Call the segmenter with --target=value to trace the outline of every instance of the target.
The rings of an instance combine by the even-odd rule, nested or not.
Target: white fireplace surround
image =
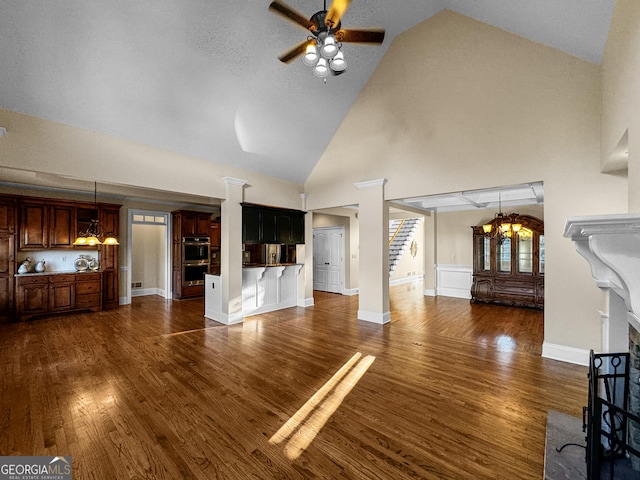
[[[563,236],[573,239],[577,251],[590,263],[592,275],[598,287],[609,290],[609,311],[601,315],[609,320],[603,324],[603,352],[627,351],[629,339],[629,324],[640,332],[640,214],[618,214],[610,215],[568,218]]]

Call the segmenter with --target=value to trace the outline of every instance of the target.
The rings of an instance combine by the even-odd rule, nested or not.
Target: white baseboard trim
[[[158,288],[146,288],[144,289],[132,289],[131,292],[131,296],[133,297],[153,295],[158,295],[164,297],[162,298],[166,298],[166,291]]]
[[[471,297],[469,289],[445,288],[438,288],[436,296],[442,296],[458,298],[465,299],[471,299]]]
[[[124,296],[123,297],[119,297],[119,305],[126,305],[131,303],[128,297]]]
[[[422,281],[423,277],[423,275],[416,275],[412,276],[408,276],[403,278],[396,279],[389,282],[390,287],[391,286]]]
[[[423,295],[426,296],[436,297],[436,293],[435,289],[424,289]]]
[[[244,322],[244,318],[242,312],[238,312],[231,315],[224,313],[220,313],[220,318],[213,318],[213,316],[203,315],[207,318],[226,325],[230,325]]]
[[[585,366],[589,366],[589,356],[590,352],[588,350],[545,342],[544,341],[542,349],[542,357],[574,364]]]
[[[355,288],[351,289],[344,289],[343,294],[343,295],[350,296],[358,295],[359,293],[359,288]]]
[[[314,306],[314,298],[312,297],[310,298],[298,299],[298,301],[297,306],[306,308]]]
[[[376,312],[372,312],[360,309],[359,308],[357,316],[358,320],[361,320],[373,323],[381,324],[385,324],[390,322],[390,312],[380,313]]]

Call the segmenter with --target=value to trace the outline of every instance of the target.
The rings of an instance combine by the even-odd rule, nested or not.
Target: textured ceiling
[[[600,63],[615,0],[355,0],[343,18],[344,28],[384,26],[388,35],[381,47],[345,44],[344,49],[348,64],[347,72],[324,83],[299,61],[287,66],[276,60],[278,55],[305,38],[305,31],[268,12],[269,1],[205,0],[110,0],[1,0],[0,5],[0,107],[174,151],[303,183],[396,35],[447,8],[593,62]],[[288,0],[289,5],[308,16],[323,8],[320,0]]]

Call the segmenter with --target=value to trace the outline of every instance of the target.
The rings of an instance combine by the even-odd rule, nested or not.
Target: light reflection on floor
[[[312,442],[330,417],[337,409],[345,398],[366,372],[376,358],[369,355],[362,358],[361,352],[357,352],[272,436],[269,442],[273,444],[280,444],[288,439],[284,449],[285,455],[291,460],[298,458]]]

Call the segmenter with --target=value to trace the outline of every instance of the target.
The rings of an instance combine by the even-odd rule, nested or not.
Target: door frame
[[[340,264],[339,268],[340,282],[340,294],[343,295],[345,294],[345,281],[344,283],[345,275],[345,226],[328,226],[326,227],[314,227],[312,232],[312,236],[315,237],[316,233],[321,232],[327,233],[328,232],[335,231],[340,233],[342,240],[340,244]],[[313,258],[313,264],[315,267],[315,258]],[[313,286],[315,291],[315,284],[314,286]],[[315,246],[315,240],[314,243]]]
[[[133,231],[134,215],[138,215],[161,216],[165,218],[164,224],[157,225],[165,228],[165,273],[164,271],[166,289],[164,299],[172,299],[172,265],[171,261],[172,231],[172,216],[169,212],[135,209],[128,209],[127,256],[127,264],[124,270],[121,266],[121,273],[124,273],[127,279],[126,286],[126,294],[125,301],[120,304],[131,304],[131,276],[132,254],[132,236]]]

